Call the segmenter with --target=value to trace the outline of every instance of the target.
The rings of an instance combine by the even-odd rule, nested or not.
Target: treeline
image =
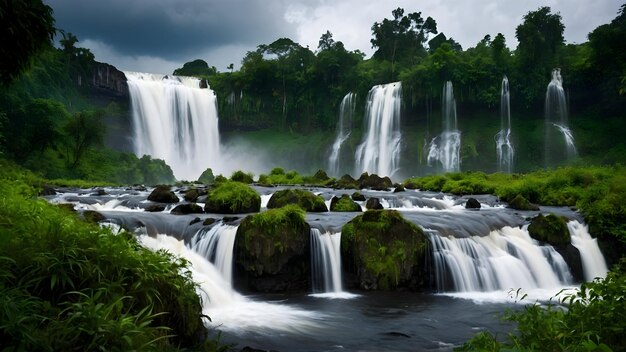
[[[73,34],[60,32],[62,36],[59,49],[52,46],[52,36],[56,31],[51,13],[45,7],[34,6],[17,12],[1,11],[4,23],[22,36],[22,40],[12,40],[9,36],[3,37],[3,48],[14,53],[15,57],[4,57],[2,61],[0,92],[0,157],[9,159],[48,178],[63,179],[79,179],[126,184],[153,184],[175,182],[172,170],[161,160],[154,160],[147,156],[139,158],[132,154],[109,149],[103,145],[107,132],[106,118],[127,119],[128,103],[105,99],[101,102],[94,102],[95,69],[98,64],[90,50],[74,46],[78,40]],[[30,41],[28,50],[21,48],[25,41]],[[41,23],[45,24],[46,30],[40,29]]]
[[[245,55],[240,71],[234,71],[232,64],[227,67],[228,72],[219,72],[201,60],[196,60],[175,71],[175,74],[196,76],[207,80],[218,95],[221,126],[228,128],[252,129],[263,127],[288,129],[303,132],[319,129],[334,129],[339,104],[346,93],[355,91],[362,103],[356,105],[362,110],[368,90],[374,85],[402,80],[406,114],[405,123],[411,123],[411,119],[422,119],[434,109],[438,109],[443,83],[449,80],[453,82],[457,101],[467,111],[498,108],[500,96],[500,85],[504,74],[510,79],[513,108],[526,113],[542,112],[545,92],[553,68],[561,68],[573,109],[589,109],[600,115],[616,115],[626,107],[626,7],[622,4],[613,22],[598,27],[589,34],[589,41],[581,44],[565,44],[563,33],[565,29],[560,15],[546,6],[527,13],[516,29],[517,49],[509,50],[506,39],[501,33],[487,35],[473,47],[464,50],[455,40],[438,31],[436,21],[430,17],[424,18],[420,12],[407,13],[401,8],[394,10],[391,19],[386,18],[372,26],[372,46],[377,50],[369,60],[358,50],[350,51],[328,31],[322,35],[315,51],[283,37],[269,44],[262,44]]]

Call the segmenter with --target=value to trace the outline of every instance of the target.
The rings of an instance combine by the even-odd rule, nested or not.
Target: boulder
[[[366,199],[364,195],[359,192],[354,192],[351,197],[353,201],[366,201]]]
[[[281,208],[268,210],[259,214],[247,216],[238,227],[235,242],[235,254],[236,286],[241,288],[259,292],[271,292],[302,291],[310,289],[310,227],[305,221],[305,213],[298,205],[288,205]]]
[[[359,182],[347,174],[345,174],[338,180],[333,184],[333,188],[340,189],[359,189]]]
[[[51,186],[47,185],[44,185],[42,190],[39,193],[40,196],[47,196],[56,195],[57,193],[55,189]]]
[[[349,195],[345,194],[340,197],[342,198],[335,197],[331,198],[330,211],[337,212],[361,212],[361,206],[357,203],[353,201]]]
[[[425,286],[428,282],[425,265],[427,239],[421,228],[405,220],[398,211],[390,210],[369,210],[353,219],[342,228],[341,249],[346,275],[351,275],[356,278],[359,288],[366,290],[392,290],[404,288],[417,289]]]
[[[330,178],[325,171],[320,169],[314,174],[313,178],[314,180],[319,182],[322,183],[330,180]]]
[[[95,211],[89,210],[87,210],[82,213],[83,218],[88,222],[95,223],[97,223],[106,219],[106,217],[100,213]]]
[[[383,205],[380,202],[379,198],[375,197],[372,197],[368,199],[366,203],[366,209],[371,210],[380,210],[384,209]]]
[[[203,213],[204,211],[202,207],[194,203],[184,203],[186,204],[181,204],[176,206],[175,208],[171,210],[171,214],[178,215],[182,215],[198,213]]]
[[[473,198],[469,198],[466,203],[465,206],[466,209],[481,209],[481,204],[477,199]]]
[[[513,209],[520,210],[528,211],[529,210],[536,211],[540,208],[536,205],[531,203],[525,198],[520,194],[519,194],[509,202],[509,207]]]
[[[193,188],[184,192],[184,197],[183,195],[184,200],[188,201],[189,202],[197,202],[199,197],[202,196],[207,195],[207,191],[203,189],[200,190],[195,188]]]
[[[544,216],[541,214],[532,219],[530,224],[528,227],[528,231],[531,237],[538,241],[555,246],[564,246],[571,243],[570,233],[565,219],[561,217],[551,214]]]
[[[367,188],[375,190],[387,190],[393,187],[393,184],[390,178],[386,176],[382,178],[375,174],[370,175],[365,171],[360,177],[358,181],[359,183],[359,188],[363,189]]]
[[[175,203],[179,202],[179,198],[175,194],[168,185],[158,185],[151,193],[148,197],[148,200],[155,202],[166,203]]]
[[[405,191],[405,187],[402,185],[397,185],[394,189],[394,193],[404,192]]]
[[[164,204],[152,203],[154,204],[149,204],[144,207],[144,210],[147,212],[161,212],[165,210],[166,206]]]
[[[259,194],[253,189],[249,185],[238,182],[230,181],[225,181],[220,183],[208,193],[205,203],[205,211],[208,213],[230,214],[260,212],[261,200]]]
[[[268,202],[267,207],[269,209],[279,208],[291,204],[295,204],[299,206],[307,212],[326,212],[328,209],[322,197],[316,195],[309,191],[297,189],[284,189],[286,190],[281,190],[274,193]]]

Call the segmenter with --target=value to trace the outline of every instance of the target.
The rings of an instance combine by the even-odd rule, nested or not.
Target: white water
[[[565,159],[569,159],[577,155],[573,136],[568,126],[568,114],[567,101],[560,69],[556,68],[552,72],[551,80],[547,87],[545,102],[545,162],[546,166],[554,166]],[[559,139],[552,127],[556,128],[564,140],[565,150],[561,150],[561,147],[557,144]]]
[[[193,78],[157,75],[144,73],[126,72],[133,114],[135,152],[138,157],[149,155],[154,158],[162,159],[171,167],[175,177],[180,180],[196,180],[205,169],[212,166],[220,156],[220,148],[216,99],[214,92],[210,89],[200,89],[200,80]]]
[[[356,168],[355,172],[358,175],[364,172],[374,173],[392,177],[398,168],[400,159],[401,136],[400,127],[400,119],[402,95],[401,82],[390,83],[390,84],[374,86],[368,93],[365,118],[366,129],[362,142],[357,148],[355,156]]]
[[[498,161],[498,170],[502,172],[512,173],[514,154],[514,149],[510,138],[511,132],[510,109],[510,98],[508,77],[504,76],[502,81],[501,90],[501,130],[495,135],[496,145],[496,149]]]
[[[339,122],[337,128],[337,136],[332,146],[331,153],[329,157],[329,173],[334,176],[339,176],[340,172],[341,147],[351,134],[352,120],[356,105],[356,95],[351,92],[346,94],[342,100],[339,113]]]
[[[455,172],[460,170],[460,157],[461,133],[457,128],[457,123],[456,104],[453,92],[453,87],[452,82],[448,81],[444,84],[442,98],[442,108],[443,132],[438,136],[431,140],[428,150],[427,164],[431,167],[433,162],[440,162],[444,172]]]
[[[315,292],[314,296],[329,298],[352,298],[357,296],[343,291],[342,275],[340,246],[341,240],[341,233],[333,233],[327,232],[323,233],[317,229],[313,228],[310,230],[311,242],[311,263],[313,290]]]
[[[579,250],[583,266],[583,271],[586,281],[592,281],[597,277],[604,278],[608,272],[608,268],[597,243],[597,239],[591,237],[588,231],[588,226],[575,221],[570,221],[568,224],[568,228],[570,232],[572,245],[573,245]]]
[[[568,127],[564,126],[554,123],[553,126],[557,128],[561,133],[563,136],[565,141],[568,154],[568,157],[572,157],[578,154],[576,149],[573,135],[571,131]]]
[[[191,240],[191,248],[196,252],[214,264],[228,284],[232,286],[233,250],[238,226],[225,225],[220,223],[207,230],[203,228],[196,233]]]
[[[292,307],[275,303],[256,302],[246,298],[233,290],[231,286],[222,276],[218,269],[204,257],[185,246],[183,242],[167,235],[159,235],[155,238],[147,236],[139,236],[140,243],[153,250],[163,249],[185,259],[189,262],[193,280],[199,284],[198,293],[203,299],[203,313],[210,317],[212,321],[206,323],[225,331],[253,331],[263,334],[270,334],[278,332],[293,332],[307,334],[318,327],[316,320],[323,318],[320,314],[302,310]]]

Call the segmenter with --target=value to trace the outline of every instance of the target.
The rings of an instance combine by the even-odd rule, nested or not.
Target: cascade
[[[356,105],[356,95],[351,92],[344,96],[340,105],[339,118],[339,122],[337,128],[337,135],[332,147],[329,159],[329,165],[328,169],[330,174],[335,176],[339,176],[340,172],[341,147],[351,134],[352,120]]]
[[[498,171],[510,173],[512,172],[512,168],[514,156],[514,149],[510,140],[511,129],[510,112],[510,105],[509,84],[508,79],[505,75],[502,80],[501,91],[501,130],[495,135],[496,145],[496,149],[498,161]]]
[[[456,103],[454,98],[452,82],[448,81],[444,84],[442,98],[442,106],[443,132],[438,136],[432,139],[429,146],[427,161],[429,166],[436,161],[441,163],[444,172],[454,172],[460,170],[460,156],[461,134],[457,127]]]
[[[397,170],[399,165],[401,141],[400,122],[401,103],[402,99],[401,82],[390,83],[390,84],[374,86],[369,92],[367,98],[365,118],[365,135],[355,154],[356,168],[355,173],[360,174],[364,172],[375,173],[382,176],[392,176]]]
[[[608,271],[606,263],[597,243],[597,239],[591,237],[588,231],[588,226],[575,221],[570,221],[568,224],[568,228],[570,232],[572,245],[573,245],[579,250],[583,266],[583,271],[586,281],[593,281],[594,278],[599,277],[605,277]]]
[[[233,250],[238,226],[225,225],[220,223],[208,229],[204,228],[198,231],[193,237],[190,242],[191,248],[196,252],[214,264],[228,284],[232,286]]]
[[[545,102],[545,161],[546,167],[554,165],[563,160],[566,160],[576,156],[577,152],[572,133],[568,126],[568,114],[567,103],[560,69],[556,68],[552,72],[551,80],[547,87]],[[564,141],[565,147],[563,151],[560,141]]]
[[[210,89],[200,89],[200,79],[130,72],[125,72],[127,79],[131,101],[134,131],[134,148],[137,156],[149,155],[154,158],[162,159],[171,167],[175,177],[180,180],[196,180],[202,172],[218,159],[220,155],[217,106],[214,92]]]
[[[342,291],[341,256],[340,249],[341,237],[341,233],[323,233],[315,228],[310,229],[311,241],[311,261],[313,292],[333,292],[337,293]]]

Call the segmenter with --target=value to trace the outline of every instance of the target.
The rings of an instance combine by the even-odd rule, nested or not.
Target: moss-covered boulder
[[[202,196],[207,195],[208,192],[204,189],[203,189],[192,188],[186,191],[185,191],[183,196],[184,200],[188,201],[189,202],[197,202],[199,197]]]
[[[194,203],[184,203],[186,204],[181,204],[176,206],[176,207],[171,210],[171,214],[178,215],[182,215],[198,213],[203,213],[203,208],[200,206]]]
[[[361,208],[359,204],[353,201],[349,195],[345,194],[340,197],[340,198],[335,196],[331,200],[330,211],[339,212],[360,212]]]
[[[526,211],[531,210],[535,211],[540,209],[537,205],[531,203],[524,197],[520,194],[517,195],[517,196],[512,199],[509,203],[509,207],[513,209]]]
[[[362,193],[358,192],[354,192],[351,197],[353,201],[366,201],[366,198]]]
[[[313,175],[313,180],[317,182],[315,183],[323,183],[331,180],[331,179],[327,174],[325,171],[320,169]]]
[[[225,181],[220,183],[208,193],[205,203],[205,211],[209,213],[232,214],[258,212],[260,211],[261,200],[259,194],[249,186],[239,182]]]
[[[541,242],[547,243],[556,246],[566,245],[571,242],[570,235],[566,221],[564,218],[551,214],[544,216],[541,214],[532,219],[530,224],[528,227],[528,231],[531,237]]]
[[[309,191],[297,189],[284,189],[286,190],[281,190],[274,193],[268,202],[267,207],[269,209],[280,208],[292,204],[298,205],[307,212],[326,212],[328,209],[322,197],[316,195]]]
[[[278,292],[306,290],[310,288],[310,227],[305,221],[305,213],[298,205],[288,205],[282,208],[269,210],[262,213],[248,216],[241,223],[238,229],[235,242],[236,286],[241,288],[259,292]]]
[[[396,186],[395,187],[393,192],[395,193],[404,192],[405,192],[405,187],[402,185],[398,185]]]
[[[239,170],[234,172],[231,176],[231,180],[234,181],[243,183],[248,184],[250,184],[254,182],[252,173],[245,173]]]
[[[371,210],[380,210],[384,209],[384,206],[380,203],[380,199],[376,197],[372,197],[368,199],[366,203],[366,209]]]
[[[342,189],[359,189],[359,182],[356,180],[351,176],[347,174],[344,174],[339,180],[335,181],[333,185],[332,186],[333,188]]]
[[[88,222],[94,223],[98,223],[101,221],[106,220],[106,217],[97,211],[87,210],[82,213],[83,218]]]
[[[370,290],[391,290],[402,288],[417,289],[424,286],[428,282],[425,268],[426,238],[421,228],[405,220],[398,211],[390,210],[370,210],[358,216],[345,225],[342,229],[341,250],[347,276],[352,275],[352,280],[348,277],[347,282],[356,282],[361,289]]]
[[[386,176],[381,178],[381,177],[375,174],[371,174],[371,175],[366,172],[364,172],[360,177],[358,181],[359,183],[359,188],[363,189],[367,188],[375,190],[387,190],[393,187],[393,184],[390,178]]]
[[[158,185],[151,193],[148,197],[148,200],[155,202],[166,203],[175,203],[179,202],[179,199],[173,191],[171,191],[171,187],[167,185]]]
[[[211,168],[207,168],[200,176],[198,179],[198,182],[205,184],[211,184],[215,181],[215,177]]]

